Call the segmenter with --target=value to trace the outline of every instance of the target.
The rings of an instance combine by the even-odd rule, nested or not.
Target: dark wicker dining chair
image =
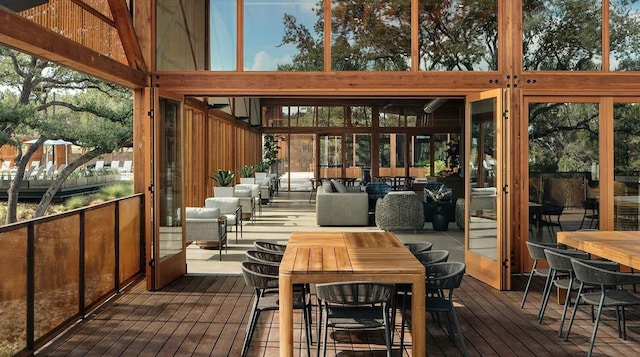
[[[429,242],[416,242],[412,243],[404,243],[404,245],[411,253],[415,255],[415,254],[431,250],[433,246],[433,243]]]
[[[256,249],[269,252],[279,252],[281,253],[285,251],[286,247],[286,245],[282,244],[274,243],[270,241],[259,240],[255,240],[253,244]]]
[[[344,329],[364,329],[384,327],[384,334],[387,357],[391,357],[392,351],[391,335],[392,331],[391,324],[390,305],[396,285],[371,282],[344,282],[338,283],[316,284],[316,292],[320,307],[318,321],[318,341],[324,325],[324,330],[322,346],[323,356],[326,356],[327,336],[329,327]],[[318,342],[317,350],[318,356],[320,352],[320,342]]]
[[[581,301],[589,305],[598,306],[588,353],[589,357],[592,355],[594,345],[602,312],[605,307],[616,307],[616,316],[620,327],[619,336],[626,340],[626,330],[625,307],[634,306],[640,306],[640,295],[620,288],[622,286],[640,283],[640,275],[629,273],[624,273],[612,271],[593,265],[590,261],[572,259],[571,263],[576,277],[581,283],[579,288],[574,310],[573,310],[565,338],[567,340],[574,320],[577,309]],[[599,291],[587,292],[583,292],[586,284],[588,284],[599,287]]]
[[[278,292],[279,282],[279,267],[275,265],[244,261],[242,265],[243,274],[246,284],[254,289],[254,301],[251,316],[248,323],[241,356],[246,357],[257,322],[262,311],[275,311],[279,310],[279,296]],[[303,293],[294,293],[293,298],[293,308],[302,310],[304,319],[305,331],[307,347],[307,355],[310,355],[311,335],[311,319],[309,315],[310,307],[310,294],[305,289]]]

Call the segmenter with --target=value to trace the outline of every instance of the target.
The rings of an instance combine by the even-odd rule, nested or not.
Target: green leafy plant
[[[262,161],[257,164],[256,165],[256,172],[266,172],[270,165],[271,164],[267,161],[265,160],[263,161]]]
[[[267,162],[269,166],[279,160],[277,156],[280,148],[278,145],[278,140],[273,133],[265,136],[263,157],[263,161]]]
[[[239,171],[239,172],[242,177],[249,178],[253,174],[254,170],[254,166],[250,165],[244,165]]]
[[[235,174],[233,171],[229,170],[218,170],[218,171],[214,173],[211,177],[218,185],[224,187],[228,186],[233,182],[235,178]]]

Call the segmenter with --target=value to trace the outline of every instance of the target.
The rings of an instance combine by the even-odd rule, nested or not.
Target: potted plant
[[[240,175],[242,176],[240,179],[240,183],[245,184],[253,184],[255,181],[255,179],[251,177],[254,171],[254,166],[250,165],[244,165],[239,171]]]
[[[229,187],[233,182],[235,178],[235,173],[230,170],[219,170],[210,177],[218,184],[214,189],[214,197],[226,197],[233,196],[233,187]]]
[[[279,160],[277,156],[280,148],[278,145],[278,140],[274,134],[265,135],[263,149],[264,147],[263,162],[267,163],[268,167],[272,167],[272,173],[277,173],[277,164]]]

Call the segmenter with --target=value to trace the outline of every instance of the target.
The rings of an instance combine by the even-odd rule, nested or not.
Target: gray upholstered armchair
[[[210,208],[218,208],[220,211],[220,215],[225,215],[228,224],[227,227],[234,224],[236,233],[236,244],[238,237],[238,229],[240,229],[240,233],[242,238],[242,206],[239,198],[235,197],[211,197],[205,199],[205,207]]]
[[[213,249],[218,248],[220,255],[220,261],[222,256],[222,247],[224,246],[226,252],[227,244],[227,221],[225,216],[221,215],[219,208],[193,207],[185,207],[185,222],[186,240],[195,242],[196,245],[202,249]]]

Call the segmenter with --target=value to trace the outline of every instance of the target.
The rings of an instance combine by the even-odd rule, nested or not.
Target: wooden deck
[[[186,276],[162,291],[147,292],[143,283],[136,284],[129,290],[104,306],[39,353],[50,356],[239,356],[241,349],[252,300],[252,292],[246,288],[241,276]],[[536,285],[528,298],[524,310],[519,307],[524,279],[518,278],[517,291],[501,292],[493,289],[466,275],[457,295],[458,310],[469,353],[473,356],[573,356],[585,355],[593,327],[586,307],[577,316],[570,340],[566,343],[556,335],[561,306],[551,302],[542,326],[536,322],[537,307],[540,300],[541,283]],[[634,326],[639,324],[637,310],[630,313],[628,324],[629,329],[627,342],[617,337],[615,317],[610,312],[602,321],[595,347],[595,355],[608,356],[637,356],[640,352],[640,338]],[[339,331],[330,334],[329,356],[384,356],[384,341],[382,335],[376,331],[351,334]],[[276,313],[263,313],[248,356],[278,356],[278,318]],[[463,354],[447,338],[444,330],[428,317],[427,326],[427,356],[458,356]],[[296,314],[296,349],[301,357],[306,355],[299,314]],[[397,338],[394,351],[395,356],[408,356],[410,347],[401,355]],[[317,337],[314,330],[314,349]]]
[[[53,356],[240,356],[253,296],[237,271],[220,274],[199,274],[190,268],[208,264],[215,271],[223,271],[221,267],[235,266],[243,257],[242,249],[250,247],[253,239],[268,237],[280,241],[285,240],[294,229],[305,230],[316,229],[312,204],[308,204],[308,192],[298,196],[284,194],[253,223],[245,225],[244,237],[238,245],[232,245],[228,253],[223,253],[223,262],[218,262],[217,251],[210,257],[195,256],[201,262],[188,265],[191,275],[180,279],[160,292],[146,292],[144,282],[135,284],[37,353]],[[514,276],[513,291],[498,291],[466,275],[460,288],[456,292],[457,307],[470,356],[575,356],[586,355],[593,327],[587,307],[582,307],[577,316],[569,343],[556,336],[562,306],[556,303],[553,294],[542,326],[536,320],[543,282],[537,277],[524,309],[519,308],[526,276]],[[640,356],[640,310],[630,309],[628,315],[628,341],[618,338],[614,313],[606,313],[601,323],[594,351],[595,356]],[[327,356],[384,356],[384,338],[378,331],[351,334],[339,331],[331,333]],[[261,317],[248,356],[278,356],[278,312],[266,312]],[[448,340],[444,329],[427,316],[427,356],[462,356],[461,351]],[[434,249],[452,249],[450,260],[463,259],[455,231],[443,232],[424,231],[416,234],[398,235],[404,241],[428,240],[434,242]],[[297,323],[295,331],[296,355],[306,356],[300,313],[295,312],[294,319]],[[398,325],[393,356],[410,356],[410,346],[402,354],[399,350]],[[314,315],[313,356],[317,340]],[[197,254],[209,253],[196,249]]]

